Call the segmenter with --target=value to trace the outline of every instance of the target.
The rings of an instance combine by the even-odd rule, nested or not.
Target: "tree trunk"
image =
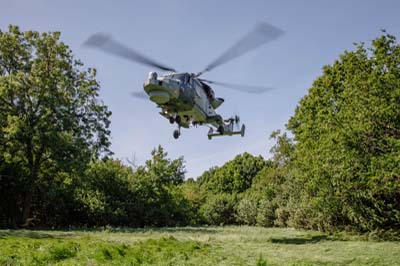
[[[33,195],[32,191],[28,191],[25,196],[24,201],[23,207],[22,216],[21,222],[22,226],[29,226],[29,221],[28,221],[30,214],[31,210],[32,200]]]
[[[34,186],[37,177],[37,173],[38,165],[37,167],[38,160],[34,155],[34,151],[33,147],[32,142],[33,137],[31,136],[27,139],[26,148],[26,152],[30,169],[30,180],[28,181],[27,188],[24,199],[22,213],[21,225],[24,227],[29,226],[32,201],[33,196]],[[33,124],[32,127],[33,129]]]

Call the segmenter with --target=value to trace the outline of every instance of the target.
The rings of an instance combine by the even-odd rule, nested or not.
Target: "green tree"
[[[104,161],[100,160],[90,163],[86,170],[80,183],[75,185],[74,195],[75,205],[75,210],[79,215],[79,223],[99,226],[100,225],[122,225],[129,226],[131,222],[135,222],[135,219],[130,219],[134,214],[134,209],[131,205],[138,200],[135,192],[130,189],[130,182],[132,182],[133,172],[131,168],[124,165],[121,161],[109,159]]]
[[[159,146],[151,152],[152,158],[146,161],[144,166],[138,166],[131,183],[131,191],[135,193],[140,201],[136,202],[136,207],[135,211],[140,220],[140,226],[173,226],[181,224],[188,224],[190,217],[190,204],[185,198],[179,185],[183,183],[185,171],[182,157],[172,160],[167,157],[168,155],[161,146]]]
[[[153,149],[151,153],[153,159],[145,161],[145,169],[147,173],[153,178],[155,182],[159,182],[163,185],[170,185],[168,184],[178,185],[182,183],[184,179],[185,171],[184,165],[184,161],[183,157],[173,160],[167,158],[168,154],[161,146],[158,146],[157,149]]]
[[[210,194],[207,198],[205,203],[201,206],[200,210],[200,214],[201,214],[206,224],[215,225],[219,225],[236,224],[236,215],[235,206],[238,201],[237,196],[233,194],[233,195],[225,193],[219,193],[214,195]]]
[[[239,193],[243,192],[251,186],[253,179],[258,173],[262,169],[269,163],[260,156],[254,156],[248,153],[245,153],[238,155],[232,160],[226,163],[222,166],[218,168],[212,168],[199,177],[199,182],[206,191],[211,191],[215,193]]]
[[[181,185],[184,175],[183,157],[173,160],[167,158],[167,154],[161,146],[151,152],[152,156],[143,166],[128,167],[118,160],[110,159],[93,161],[89,164],[81,178],[72,180],[73,194],[73,208],[62,217],[69,217],[69,223],[81,225],[98,226],[110,225],[117,226],[165,226],[186,225],[195,220],[193,208],[182,192]],[[50,213],[54,217],[59,217],[64,211],[54,206],[45,213]],[[60,185],[54,188],[60,190],[65,191],[67,190]],[[55,199],[56,205],[60,205],[59,200]],[[65,225],[61,219],[58,224]],[[61,200],[61,205],[65,204],[65,200]]]
[[[236,207],[236,217],[238,222],[243,223],[247,225],[255,225],[257,221],[257,215],[260,195],[257,193],[252,193],[251,189],[250,189],[245,192],[243,196],[239,201]]]
[[[252,199],[250,200],[246,195],[243,199],[241,195],[252,186],[254,180],[260,171],[272,163],[265,160],[260,156],[254,156],[248,153],[244,153],[236,156],[233,160],[229,161],[220,167],[213,167],[203,173],[197,180],[201,197],[200,206],[198,209],[200,216],[206,223],[216,225],[238,223],[255,224],[255,219],[257,206],[252,206],[248,208],[253,202],[258,203]]]
[[[372,47],[367,50],[361,42],[355,51],[346,52],[332,65],[324,66],[322,75],[315,80],[307,95],[303,98],[287,126],[294,134],[296,143],[294,156],[300,179],[305,185],[302,203],[303,207],[308,210],[307,219],[314,228],[325,229],[350,224],[361,230],[400,228],[400,178],[400,47],[392,35],[386,34],[372,41]]]
[[[182,192],[184,197],[190,206],[190,212],[188,213],[190,217],[190,224],[195,225],[203,223],[200,215],[199,212],[202,205],[205,201],[206,197],[206,195],[201,189],[199,182],[196,182],[196,180],[190,178],[186,180],[180,186],[180,188]]]
[[[17,26],[10,26],[8,32],[0,32],[0,158],[2,185],[2,190],[12,189],[15,184],[19,189],[13,198],[21,211],[19,221],[24,224],[32,214],[31,207],[36,198],[40,197],[38,192],[43,185],[53,182],[54,174],[62,171],[70,173],[82,171],[90,160],[109,153],[109,118],[111,114],[98,98],[99,85],[95,78],[97,72],[93,69],[82,70],[82,63],[74,59],[71,51],[66,44],[60,42],[60,32],[40,33],[33,31],[21,32]],[[5,176],[7,183],[3,182]]]

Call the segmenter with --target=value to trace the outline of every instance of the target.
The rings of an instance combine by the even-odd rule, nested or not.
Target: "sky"
[[[70,0],[66,1],[50,0],[0,0],[0,29],[5,32],[9,24],[18,25],[23,30],[34,30],[42,32],[60,31],[62,41],[69,45],[76,59],[80,59],[87,67],[97,67],[101,88],[100,97],[113,113],[111,119],[111,148],[116,158],[141,164],[150,157],[151,150],[160,144],[168,153],[169,158],[185,157],[186,177],[196,177],[211,167],[220,165],[244,152],[270,158],[269,150],[275,142],[268,137],[274,130],[285,129],[285,125],[293,113],[300,99],[305,95],[315,79],[322,74],[322,66],[333,63],[345,50],[354,50],[354,42],[365,42],[368,46],[371,40],[381,35],[381,28],[400,38],[400,0],[314,0],[292,1],[286,0],[268,1],[214,0],[90,1]],[[286,31],[282,37],[205,74],[204,78],[233,83],[274,87],[272,91],[261,95],[247,94],[214,86],[215,96],[224,98],[225,102],[218,110],[225,118],[237,114],[246,126],[246,137],[235,136],[214,138],[210,141],[207,137],[208,127],[182,129],[182,134],[177,141],[171,136],[176,125],[171,125],[159,112],[154,103],[130,97],[130,92],[143,90],[143,83],[152,68],[134,63],[83,47],[82,43],[91,35],[98,32],[109,33],[117,40],[138,51],[182,72],[198,72],[254,27],[259,22],[267,22]]]

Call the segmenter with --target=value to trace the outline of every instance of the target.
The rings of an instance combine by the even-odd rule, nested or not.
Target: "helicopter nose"
[[[149,91],[150,100],[158,104],[162,104],[168,102],[170,100],[170,96],[167,92],[159,90],[154,90],[150,92]]]

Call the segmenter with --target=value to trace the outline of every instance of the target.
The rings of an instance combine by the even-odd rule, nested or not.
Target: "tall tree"
[[[306,192],[304,196],[313,212],[307,219],[313,220],[312,224],[322,229],[332,226],[351,224],[363,230],[373,230],[377,228],[400,228],[400,77],[400,48],[394,36],[386,34],[374,40],[370,49],[366,49],[363,44],[358,44],[355,51],[346,52],[332,65],[324,66],[323,75],[315,80],[307,95],[302,99],[288,125],[295,137],[295,160],[306,186]]]
[[[109,153],[109,117],[111,113],[103,103],[98,99],[99,85],[95,78],[97,72],[93,69],[82,70],[83,64],[74,58],[68,46],[60,41],[60,32],[40,33],[33,31],[22,32],[17,26],[10,26],[8,32],[0,32],[0,162],[1,178],[17,184],[21,187],[21,193],[16,192],[15,200],[20,210],[20,222],[25,223],[31,215],[32,203],[42,183],[52,183],[52,177],[56,172],[65,171],[70,173],[75,171],[79,172],[93,158]],[[2,182],[2,190],[6,190],[10,184]]]

